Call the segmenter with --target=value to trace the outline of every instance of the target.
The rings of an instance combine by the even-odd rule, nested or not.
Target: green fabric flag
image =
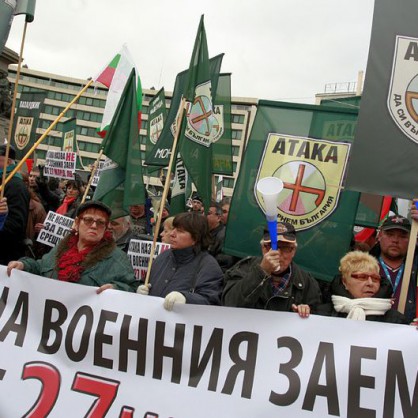
[[[35,10],[36,0],[17,0],[17,4],[15,9],[14,11],[14,15],[25,14],[26,16],[26,21],[31,23],[34,19],[34,14]]]
[[[39,116],[43,111],[44,103],[47,93],[46,91],[37,91],[35,92],[22,92],[20,95],[14,120],[11,143],[16,148],[16,159],[19,160],[23,158],[33,145],[40,135],[35,134],[38,126]]]
[[[152,99],[149,104],[148,119],[148,133],[146,143],[146,154],[145,161],[151,153],[153,148],[161,135],[167,116],[165,96],[164,88],[161,88]],[[150,165],[146,167],[146,171],[147,175],[151,175],[161,169],[161,166],[154,166]]]
[[[76,118],[70,118],[62,124],[62,134],[63,140],[62,147],[62,151],[75,152],[77,151],[76,140]]]
[[[192,191],[192,187],[190,177],[184,164],[179,154],[175,165],[173,180],[170,207],[170,214],[171,216],[187,211],[187,201]]]
[[[355,190],[382,195],[387,195],[411,199],[417,196],[418,180],[416,172],[418,149],[418,73],[417,69],[418,55],[418,1],[412,0],[397,2],[390,0],[375,0],[372,30],[364,89],[362,97],[355,143],[354,143],[345,187]]]
[[[163,129],[166,118],[167,113],[166,109],[165,94],[164,88],[161,88],[157,93],[152,99],[149,104],[148,119],[148,135],[146,145],[146,157],[149,155],[153,147],[157,142],[160,136]]]
[[[9,1],[1,0],[0,3],[0,55],[3,51],[5,43],[6,44],[9,34],[11,26],[13,20],[14,4]],[[7,69],[5,72],[7,76]]]
[[[172,148],[175,130],[175,122],[182,96],[185,90],[188,77],[188,70],[185,70],[177,75],[170,106],[164,126],[159,139],[147,157],[146,162],[147,165],[156,165],[164,167],[168,166]],[[209,60],[212,86],[217,89],[220,68],[224,54],[217,55]]]
[[[224,252],[241,257],[261,254],[260,242],[266,222],[263,197],[256,191],[256,184],[262,178],[271,176],[280,178],[285,185],[278,199],[278,221],[290,222],[297,230],[298,248],[295,260],[301,267],[310,272],[318,279],[329,280],[338,272],[339,259],[348,251],[359,198],[359,193],[341,191],[341,186],[343,181],[353,135],[352,123],[356,121],[357,114],[355,110],[329,108],[324,106],[301,105],[266,101],[260,101],[232,199],[226,234]]]
[[[82,158],[80,152],[77,141],[76,132],[76,118],[71,118],[62,123],[62,138],[63,136],[62,149],[63,151],[74,152],[78,153],[77,154],[76,169],[82,170],[85,168],[82,162]]]
[[[220,139],[223,132],[221,128],[222,122],[220,117],[214,111],[214,103],[212,97],[212,91],[216,92],[211,83],[207,42],[202,14],[190,63],[187,83],[185,93],[187,111],[184,119],[179,140],[179,151],[192,181],[203,201],[206,208],[210,205],[212,190],[212,144]]]
[[[365,227],[377,228],[380,223],[380,217],[384,196],[380,196],[375,194],[365,193],[361,193],[355,221],[355,225]],[[361,102],[361,96],[352,96],[354,97],[340,98],[336,99],[322,100],[320,104],[322,106],[329,106],[339,108],[355,109],[359,110]],[[352,129],[356,129],[356,125],[353,124]],[[341,131],[342,126],[340,128]]]
[[[101,172],[99,181],[93,198],[101,201],[111,207],[113,219],[127,214],[130,205],[145,204],[145,194],[142,173],[137,110],[135,70],[132,70],[121,97],[113,119],[104,139],[103,150],[107,158]]]
[[[233,168],[231,124],[231,74],[220,74],[217,87],[215,104],[213,109],[218,118],[222,122],[221,128],[223,132],[219,139],[213,143],[212,155],[213,165],[213,173],[233,176]]]

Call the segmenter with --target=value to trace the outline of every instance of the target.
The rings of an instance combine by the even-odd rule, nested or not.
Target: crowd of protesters
[[[230,202],[226,199],[220,203],[211,203],[209,208],[205,208],[198,194],[192,196],[189,213],[170,214],[170,204],[165,204],[158,238],[172,247],[158,256],[152,266],[149,283],[137,281],[127,253],[131,239],[152,239],[153,222],[146,213],[145,205],[131,206],[128,215],[118,218],[112,218],[111,210],[103,203],[91,200],[82,203],[85,185],[78,177],[64,183],[54,178],[47,179],[35,166],[28,175],[16,173],[4,188],[4,198],[0,200],[0,263],[7,266],[8,275],[15,268],[53,279],[98,287],[97,293],[110,288],[163,298],[165,308],[171,310],[175,304],[189,303],[294,312],[304,319],[313,314],[403,324],[414,323],[416,304],[416,275],[418,267],[415,260],[404,315],[397,311],[411,225],[408,219],[398,215],[388,217],[378,231],[376,243],[368,254],[362,246],[356,246],[341,259],[339,271],[325,293],[316,279],[293,261],[297,250],[297,233],[291,224],[277,222],[277,244],[273,246],[267,229],[260,238],[260,256],[241,259],[223,252]],[[36,236],[42,229],[48,210],[75,219],[70,233],[53,248],[36,244]],[[14,149],[10,149],[8,161],[5,160],[5,145],[0,150],[0,171],[7,165],[8,174],[15,166]],[[411,211],[412,218],[418,219],[418,208]]]

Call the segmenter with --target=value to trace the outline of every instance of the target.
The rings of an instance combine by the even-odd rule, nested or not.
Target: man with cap
[[[29,204],[30,198],[29,193],[20,173],[16,173],[4,187],[4,196],[7,200],[8,212],[4,225],[0,233],[0,264],[6,265],[9,261],[17,259],[25,254],[25,248],[24,241],[26,237],[26,229],[29,212]],[[0,145],[0,177],[2,182],[3,171],[6,166],[7,173],[10,173],[15,167],[15,159],[16,153],[14,148],[10,146],[8,159],[5,158],[6,152],[6,145]]]
[[[192,197],[192,206],[190,211],[197,212],[203,214],[204,212],[203,200],[199,195],[195,193]]]
[[[394,303],[393,308],[397,309],[402,286],[402,281],[411,227],[411,225],[408,219],[399,215],[395,215],[387,218],[380,228],[378,235],[378,245],[371,250],[371,254],[378,258],[380,269],[380,275],[387,278],[392,284]],[[410,322],[415,318],[416,294],[416,286],[417,264],[415,260],[411,274],[411,278],[407,295],[407,299],[405,309],[405,315]]]
[[[308,273],[304,271],[293,262],[297,247],[296,232],[292,224],[279,222],[277,226],[278,242],[278,250],[271,250],[271,239],[266,229],[261,242],[262,257],[247,257],[239,262],[225,273],[225,287],[223,292],[222,301],[225,306],[230,306],[272,310],[277,311],[290,311],[297,312],[302,317],[308,317],[312,307],[322,302],[319,286],[315,279]]]

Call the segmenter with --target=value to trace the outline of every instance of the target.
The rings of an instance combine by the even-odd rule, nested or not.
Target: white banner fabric
[[[6,277],[5,266],[0,266],[0,417],[50,417],[189,418],[322,417],[385,417],[416,416],[418,400],[417,367],[418,330],[410,326],[363,322],[335,318],[313,317],[301,320],[296,314],[232,308],[190,305],[176,305],[171,313],[163,309],[163,299],[111,290],[96,295],[96,288],[61,282],[13,270],[11,277]]]

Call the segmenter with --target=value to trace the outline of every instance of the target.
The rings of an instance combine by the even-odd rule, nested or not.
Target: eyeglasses
[[[364,282],[368,280],[370,278],[374,284],[377,284],[381,282],[381,278],[380,275],[373,273],[353,273],[352,272],[351,277],[359,281]]]
[[[89,227],[96,223],[97,228],[100,229],[104,229],[106,226],[107,224],[108,223],[100,219],[94,219],[93,217],[89,217],[87,216],[85,217],[84,217],[79,218],[83,221],[85,225]]]
[[[285,254],[288,254],[292,252],[296,249],[296,246],[284,244],[278,242],[278,251],[280,251]],[[265,248],[268,250],[272,249],[271,248],[271,242],[269,241],[265,241],[263,244],[264,248]]]

